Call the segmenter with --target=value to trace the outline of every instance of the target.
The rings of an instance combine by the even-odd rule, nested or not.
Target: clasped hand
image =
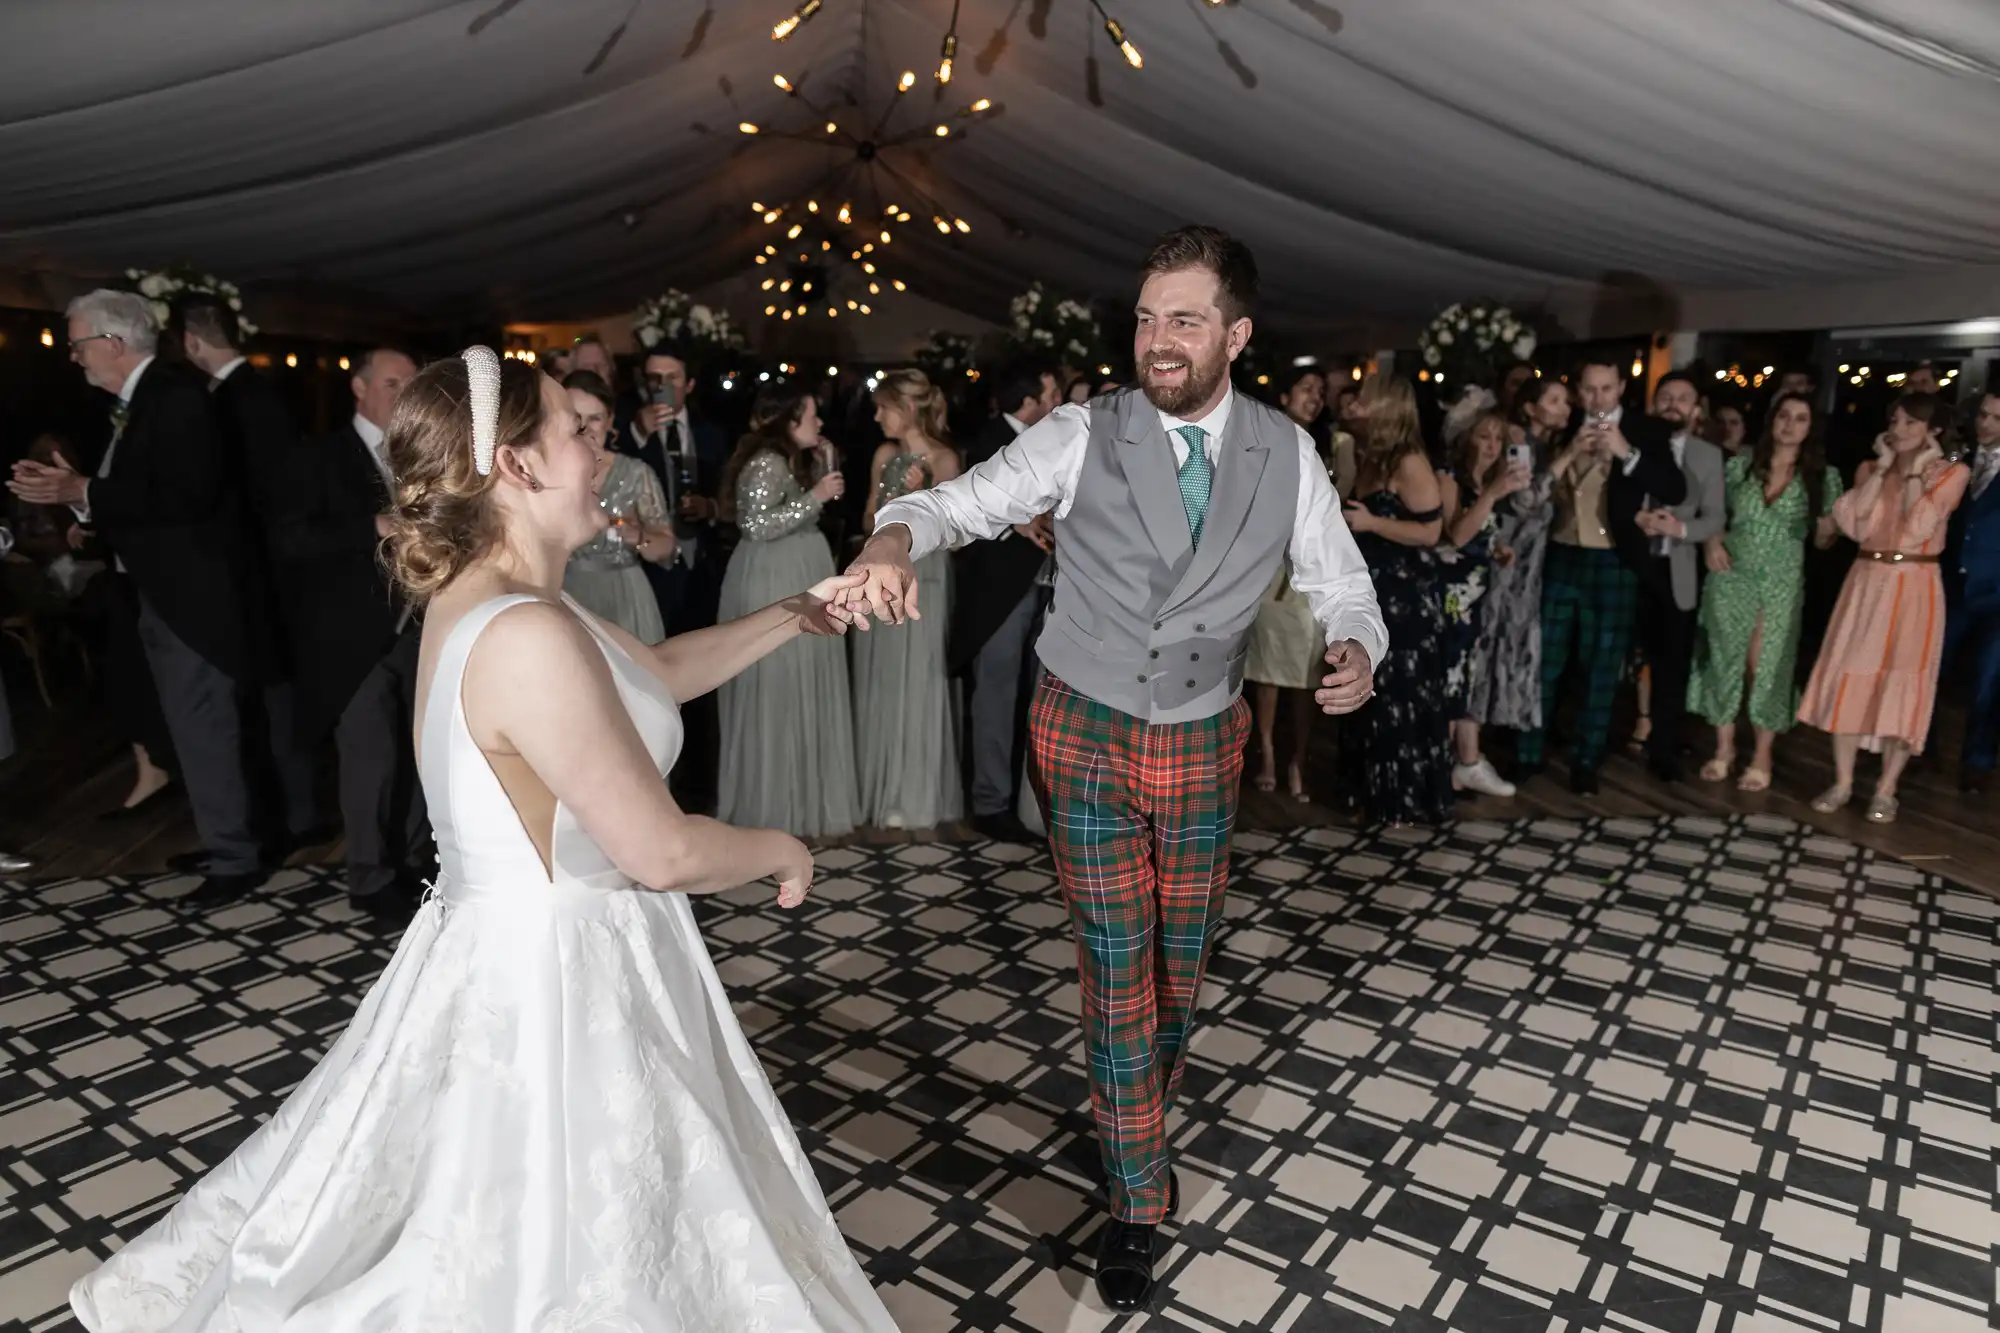
[[[74,469],[63,455],[56,453],[52,465],[24,459],[15,463],[8,489],[23,501],[33,504],[77,505],[84,502],[88,481]]]

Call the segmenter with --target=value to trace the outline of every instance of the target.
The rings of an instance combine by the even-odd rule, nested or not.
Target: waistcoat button
[[[1160,631],[1163,627],[1163,622],[1159,621],[1154,621],[1152,627],[1154,631]]]
[[[1160,656],[1159,650],[1155,649],[1149,651],[1149,658],[1156,659]]]
[[[1200,660],[1200,653],[1194,653],[1190,655],[1190,660],[1197,662]]]
[[[1206,632],[1206,624],[1197,623],[1194,627],[1194,630],[1198,633]]]
[[[1143,674],[1139,674],[1136,679],[1140,683],[1146,683],[1148,678]]]
[[[1197,682],[1193,679],[1189,679],[1186,683],[1187,688],[1196,688]]]

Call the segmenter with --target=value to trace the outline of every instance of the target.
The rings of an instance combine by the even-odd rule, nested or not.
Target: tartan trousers
[[[1575,766],[1595,769],[1606,752],[1613,703],[1629,654],[1639,603],[1639,582],[1613,549],[1593,549],[1552,542],[1547,547],[1543,579],[1541,688],[1543,725],[1554,719],[1559,683],[1569,662],[1573,635],[1584,676],[1584,688],[1572,756]],[[1524,731],[1517,741],[1517,756],[1525,763],[1540,763],[1544,750],[1544,732]]]
[[[1243,699],[1212,719],[1155,725],[1100,704],[1045,673],[1030,712],[1031,749],[1055,862],[1077,940],[1082,1020],[1093,1109],[1113,1218],[1152,1225],[1163,1220],[1170,1197],[1165,1117],[1175,1099],[1213,930],[1221,918],[1250,710]]]

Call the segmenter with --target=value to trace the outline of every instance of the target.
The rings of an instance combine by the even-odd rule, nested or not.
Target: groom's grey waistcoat
[[[1290,544],[1300,483],[1297,429],[1287,416],[1237,394],[1218,450],[1200,547],[1192,546],[1173,450],[1156,410],[1139,390],[1125,390],[1093,402],[1088,446],[1070,510],[1055,526],[1057,577],[1054,604],[1036,648],[1043,665],[1072,688],[1117,710],[1156,723],[1198,720],[1223,712],[1240,693],[1248,628]]]

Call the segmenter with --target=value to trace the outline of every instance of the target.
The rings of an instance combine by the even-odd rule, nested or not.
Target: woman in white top
[[[429,366],[399,397],[387,437],[398,484],[390,549],[398,580],[426,608],[418,691],[420,771],[440,853],[440,880],[347,1030],[273,1117],[151,1229],[74,1287],[71,1303],[90,1332],[257,1327],[376,1333],[415,1329],[892,1330],[894,1325],[852,1258],[703,948],[686,895],[775,879],[781,907],[804,903],[814,867],[804,845],[782,831],[732,828],[679,810],[663,781],[682,741],[678,708],[801,633],[839,634],[825,601],[850,583],[840,577],[738,620],[647,647],[561,596],[567,556],[607,523],[593,486],[596,462],[563,390],[532,368],[479,348]]]

